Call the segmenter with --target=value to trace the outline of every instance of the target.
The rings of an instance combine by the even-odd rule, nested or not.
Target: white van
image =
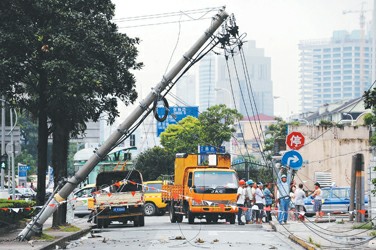
[[[89,184],[84,187],[74,192],[74,200],[73,204],[74,210],[74,215],[78,217],[84,217],[85,215],[89,215],[92,211],[88,209],[89,199],[92,199],[93,195],[94,194],[92,194],[95,188],[95,184]]]

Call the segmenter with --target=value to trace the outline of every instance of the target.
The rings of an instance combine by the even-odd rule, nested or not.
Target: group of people
[[[262,182],[257,183],[252,180],[244,181],[246,180],[240,180],[237,195],[238,217],[238,225],[252,224],[254,223],[258,224],[262,224],[262,220],[264,216],[264,210],[266,211],[265,222],[269,222],[272,218],[270,213],[273,200],[273,194],[270,189],[271,189],[271,183],[266,184],[265,189]],[[243,210],[245,210],[245,222],[243,222],[241,218],[243,213]]]
[[[292,211],[291,218],[299,218],[299,220],[304,220],[304,214],[305,210],[304,205],[304,200],[306,196],[302,183],[298,184],[298,188],[291,182],[293,170],[290,168],[281,168],[278,173],[276,186],[274,192],[271,189],[271,183],[268,183],[264,189],[263,182],[256,183],[251,180],[239,180],[239,187],[237,193],[238,219],[238,224],[241,225],[256,223],[261,225],[265,210],[266,213],[265,218],[265,222],[272,221],[271,210],[274,198],[278,207],[278,220],[279,224],[286,224],[289,216],[289,211]],[[320,184],[316,182],[315,185],[315,190],[311,196],[314,201],[314,210],[316,213],[316,222],[322,215],[321,211],[322,205],[322,192],[320,188]],[[242,220],[243,209],[245,212],[245,224]],[[276,193],[275,198],[273,193]]]

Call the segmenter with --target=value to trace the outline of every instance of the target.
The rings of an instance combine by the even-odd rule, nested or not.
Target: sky
[[[138,46],[139,54],[138,61],[143,62],[145,66],[142,70],[135,72],[137,90],[142,100],[149,93],[152,87],[159,83],[163,76],[199,38],[210,25],[210,19],[203,19],[213,17],[217,11],[210,12],[204,17],[202,13],[187,15],[187,11],[210,8],[217,9],[222,6],[226,6],[225,11],[235,16],[240,33],[247,33],[247,40],[256,40],[256,47],[264,49],[265,55],[271,58],[271,74],[273,85],[273,95],[279,97],[274,103],[275,115],[285,117],[289,114],[298,112],[299,94],[299,54],[298,45],[300,41],[326,39],[330,38],[334,30],[344,30],[351,31],[359,28],[360,11],[364,2],[366,29],[371,21],[374,0],[235,0],[147,0],[113,0],[116,6],[114,22],[119,25],[119,31],[131,37],[138,37],[141,41]],[[151,18],[150,15],[161,14],[165,15],[175,12],[179,14],[171,18]],[[130,20],[131,17],[139,17],[141,16],[149,16],[140,21]],[[177,22],[189,19],[200,19],[195,21],[185,22]],[[156,24],[176,21],[176,23],[166,24]],[[344,15],[343,11],[351,11]]]

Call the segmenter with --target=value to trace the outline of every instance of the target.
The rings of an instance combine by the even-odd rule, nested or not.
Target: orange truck
[[[229,154],[216,154],[204,156],[197,154],[188,154],[185,153],[176,155],[175,163],[174,184],[166,184],[162,186],[162,200],[169,205],[169,214],[171,223],[182,222],[184,215],[188,220],[188,224],[193,224],[195,219],[205,219],[209,223],[215,223],[220,219],[224,219],[231,224],[234,224],[237,211],[236,200],[238,185],[238,179],[236,171],[231,168],[231,158]]]

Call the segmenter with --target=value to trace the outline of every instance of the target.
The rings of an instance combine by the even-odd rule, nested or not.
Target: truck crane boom
[[[49,202],[47,206],[25,227],[17,237],[20,240],[30,239],[35,233],[40,232],[44,223],[57,209],[60,203],[65,201],[70,193],[76,188],[78,184],[82,182],[94,168],[119,140],[141,116],[168,85],[183,69],[191,60],[198,51],[203,46],[226,19],[228,15],[224,10],[220,10],[219,13],[214,16],[210,26],[191,48],[190,48],[170,71],[163,77],[162,81],[157,84],[148,95],[118,127],[116,131],[110,135],[110,136],[104,143],[89,159],[79,171],[73,176],[67,182]]]

